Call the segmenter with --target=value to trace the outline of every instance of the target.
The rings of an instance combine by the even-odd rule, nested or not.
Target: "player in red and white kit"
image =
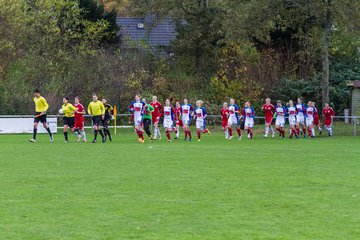
[[[297,99],[297,103],[295,106],[297,110],[297,131],[298,135],[303,134],[304,136],[305,139],[306,137],[306,131],[305,116],[305,112],[306,108],[305,104],[302,103],[302,99],[300,98]]]
[[[225,139],[228,139],[229,138],[228,125],[228,120],[229,114],[228,105],[225,101],[223,104],[223,107],[220,112],[222,123],[222,128],[225,134]]]
[[[320,136],[322,133],[322,129],[320,125],[320,120],[317,108],[316,107],[316,106],[315,102],[312,102],[312,107],[314,107],[315,108],[314,121],[314,127],[317,127],[319,131]]]
[[[159,128],[159,124],[158,126],[161,117],[163,113],[163,107],[160,102],[157,101],[157,96],[153,96],[152,98],[152,102],[150,104],[154,109],[153,113],[152,111],[152,116],[154,131],[154,140],[156,140],[158,136],[159,138],[160,140],[161,138],[161,134]]]
[[[168,99],[166,99],[164,108],[163,109],[164,116],[163,121],[163,125],[165,129],[166,135],[169,143],[170,142],[171,142],[170,132],[176,131],[174,127],[174,110],[172,106],[170,104],[170,100]]]
[[[275,132],[272,126],[273,114],[274,116],[275,109],[274,105],[271,104],[271,99],[267,97],[266,102],[262,107],[263,112],[264,110],[265,122],[265,133],[264,137],[268,137],[269,130],[271,130],[272,137],[276,136],[275,135]]]
[[[284,106],[282,105],[282,101],[280,100],[277,101],[277,106],[275,110],[276,112],[276,119],[275,126],[277,131],[279,131],[282,138],[283,139],[285,139],[285,118],[286,110]]]
[[[309,101],[305,112],[305,116],[306,116],[305,120],[308,132],[308,136],[312,136],[310,137],[315,138],[314,121],[314,114],[316,113],[316,109],[312,106],[312,102],[310,101]]]
[[[179,101],[176,101],[175,106],[174,113],[175,117],[176,131],[176,135],[175,139],[179,139],[180,127],[182,127],[181,112],[181,105]]]
[[[291,99],[288,103],[287,112],[288,116],[288,120],[290,127],[290,139],[292,139],[294,134],[295,134],[296,138],[299,138],[299,132],[297,129],[297,109],[294,105],[293,101]]]
[[[74,103],[74,107],[78,108],[74,115],[75,119],[74,130],[75,128],[75,133],[77,136],[77,142],[79,142],[81,138],[84,143],[87,142],[86,138],[86,134],[84,128],[84,121],[85,109],[83,105],[81,104],[80,99],[79,97],[75,97]]]
[[[140,143],[144,143],[143,128],[142,130],[143,120],[143,113],[145,105],[145,103],[141,101],[140,100],[140,95],[136,94],[138,95],[135,95],[135,101],[133,101],[129,107],[129,111],[133,112],[133,116],[135,130],[139,138],[138,142]]]
[[[231,98],[229,103],[231,104],[228,107],[229,114],[228,121],[229,140],[232,140],[233,136],[232,131],[232,126],[235,126],[238,134],[238,140],[241,140],[242,138],[242,134],[241,129],[239,124],[241,119],[241,115],[239,118],[240,109],[235,103],[235,99]]]
[[[194,115],[196,119],[196,127],[197,131],[198,141],[201,141],[201,132],[203,132],[207,133],[208,131],[205,127],[205,120],[207,116],[207,112],[205,108],[203,106],[202,108],[203,101],[201,100],[197,100],[196,103],[196,107],[197,107],[194,112]]]
[[[322,112],[322,113],[324,120],[324,125],[326,129],[327,130],[330,137],[331,137],[333,133],[332,128],[333,118],[335,115],[335,114],[334,110],[330,107],[328,103],[325,103],[325,106]]]
[[[245,122],[244,124],[244,128],[247,132],[248,133],[248,137],[251,141],[253,137],[253,130],[254,124],[255,110],[251,107],[250,102],[246,102],[241,114],[243,117]]]

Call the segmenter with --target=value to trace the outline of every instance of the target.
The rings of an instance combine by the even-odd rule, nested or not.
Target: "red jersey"
[[[181,111],[181,107],[178,107],[174,109],[175,122],[176,121],[180,120]]]
[[[266,117],[273,117],[275,109],[275,108],[272,104],[266,105],[268,104],[264,104],[262,107],[262,111],[263,110],[265,114],[263,115]]]
[[[84,115],[76,113],[74,114],[75,120],[75,122],[84,122]],[[74,104],[74,105],[77,109],[77,111],[82,112],[86,111],[85,110],[84,106],[80,103],[78,104]]]
[[[222,121],[228,121],[229,114],[229,110],[227,109],[222,108],[220,113]]]
[[[160,102],[150,102],[150,104],[154,109],[154,111],[152,113],[152,117],[155,122],[156,118],[160,118],[162,116],[163,108],[163,107]]]
[[[328,126],[331,125],[332,121],[332,116],[335,116],[335,114],[334,110],[330,107],[327,108],[325,107],[322,112],[322,113],[324,117],[324,125]]]

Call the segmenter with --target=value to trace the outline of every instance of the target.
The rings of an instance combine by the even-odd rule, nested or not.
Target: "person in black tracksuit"
[[[104,96],[102,99],[102,103],[104,104],[105,109],[105,113],[104,118],[102,122],[103,127],[104,129],[104,133],[106,137],[107,135],[110,142],[112,141],[112,137],[108,127],[109,123],[112,119],[113,115],[113,108],[108,102],[107,104],[107,100]]]

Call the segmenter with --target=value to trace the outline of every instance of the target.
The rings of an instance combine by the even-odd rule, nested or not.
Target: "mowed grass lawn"
[[[309,139],[264,139],[258,135],[252,142],[247,139],[226,141],[221,133],[204,136],[202,142],[191,142],[175,141],[168,143],[164,140],[153,143],[139,144],[133,131],[122,131],[111,144],[76,144],[72,135],[69,144],[64,144],[62,134],[57,134],[54,143],[48,143],[48,135],[40,135],[36,144],[26,142],[30,135],[0,135],[0,204],[0,239],[360,239],[360,137],[341,137]]]

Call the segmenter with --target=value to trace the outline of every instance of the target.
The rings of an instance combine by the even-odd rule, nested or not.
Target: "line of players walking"
[[[192,133],[190,128],[193,118],[195,122],[198,141],[201,141],[201,135],[204,133],[210,134],[210,132],[206,127],[206,119],[208,115],[202,100],[197,100],[195,108],[190,104],[187,99],[183,99],[183,104],[176,100],[175,107],[172,106],[170,100],[166,99],[164,107],[158,100],[156,96],[152,96],[152,100],[149,104],[146,98],[141,99],[140,95],[136,95],[134,100],[129,107],[129,111],[133,113],[129,123],[133,121],[135,129],[139,139],[139,143],[145,143],[144,130],[150,142],[157,139],[161,139],[161,133],[159,127],[160,118],[163,118],[163,125],[168,142],[171,142],[171,138],[170,133],[175,133],[175,139],[179,139],[181,127],[184,134],[184,140],[192,141]],[[281,137],[285,139],[285,122],[287,118],[290,126],[290,138],[304,136],[315,137],[315,126],[322,134],[322,130],[320,126],[319,115],[314,102],[309,101],[306,107],[299,97],[296,104],[291,100],[284,107],[282,101],[278,100],[276,106],[271,104],[271,99],[267,98],[265,104],[261,107],[265,117],[265,133],[264,137],[268,137],[269,133],[275,138],[275,130],[279,132]],[[242,111],[235,103],[235,99],[231,98],[229,104],[225,102],[220,112],[225,138],[230,140],[233,139],[233,128],[237,130],[238,140],[242,140],[242,130],[245,130],[249,139],[253,139],[253,134],[255,111],[250,102],[246,102]],[[97,94],[92,94],[93,101],[89,103],[87,110],[92,119],[94,136],[93,143],[97,142],[98,133],[103,143],[107,140],[112,141],[112,137],[108,127],[110,122],[113,117],[113,108],[107,101],[105,97],[99,100]],[[59,111],[59,114],[63,114],[65,144],[68,142],[68,133],[69,129],[77,135],[77,141],[87,142],[86,135],[84,128],[84,116],[86,112],[84,107],[81,103],[79,97],[75,97],[74,104],[71,104],[68,97],[64,97],[62,107]],[[50,141],[55,140],[46,121],[46,112],[49,107],[44,97],[41,96],[39,90],[35,90],[34,94],[35,112],[33,138],[28,140],[33,143],[36,143],[37,128],[39,123],[41,122],[50,135]],[[332,118],[335,114],[333,109],[326,103],[322,113],[324,120],[324,125],[330,137],[332,135]],[[272,123],[275,118],[275,129],[272,127]],[[152,125],[154,134],[150,131]]]
[[[133,114],[133,119],[136,132],[138,135],[140,144],[144,142],[144,137],[142,127],[144,126],[145,131],[151,141],[161,136],[158,125],[161,117],[163,116],[163,123],[168,141],[171,142],[170,131],[176,134],[175,139],[179,139],[179,130],[181,126],[184,133],[184,140],[192,141],[192,135],[189,127],[193,119],[195,118],[198,141],[201,141],[201,133],[210,133],[206,126],[207,111],[203,106],[203,100],[197,100],[195,109],[185,98],[181,104],[177,101],[174,108],[172,107],[169,99],[166,99],[164,108],[158,101],[155,95],[149,105],[146,98],[140,100],[140,96],[136,94],[135,99],[131,104],[129,109]],[[265,104],[261,107],[265,117],[265,133],[264,137],[268,137],[270,131],[272,137],[275,137],[275,130],[279,132],[281,137],[285,139],[285,123],[287,118],[290,126],[290,138],[294,137],[299,138],[301,134],[305,139],[307,135],[315,139],[315,126],[322,133],[320,123],[319,114],[314,102],[309,101],[306,107],[301,98],[298,98],[296,105],[291,99],[284,107],[282,101],[278,100],[276,106],[271,104],[271,99],[267,98]],[[222,127],[224,131],[226,139],[233,140],[233,128],[235,128],[238,135],[238,140],[242,140],[242,129],[245,130],[249,139],[253,139],[253,134],[255,111],[250,102],[246,102],[242,111],[235,103],[235,99],[231,98],[229,103],[224,103],[220,113],[222,121]],[[336,114],[327,102],[322,112],[324,119],[324,125],[330,137],[332,135],[332,117]],[[154,139],[152,136],[150,129],[152,119],[154,126]],[[275,129],[272,127],[272,123],[275,118]]]

